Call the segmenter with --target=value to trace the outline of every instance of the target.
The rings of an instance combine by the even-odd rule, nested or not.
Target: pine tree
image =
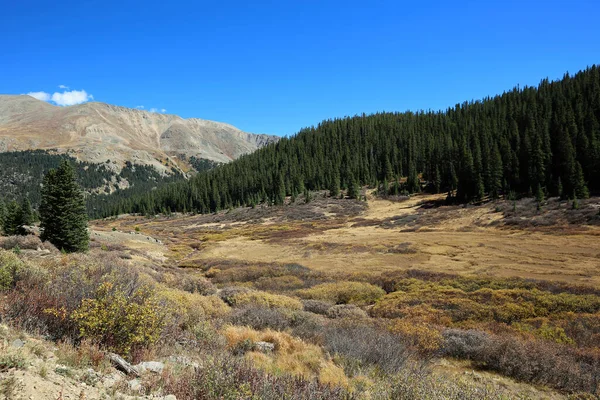
[[[67,252],[87,251],[89,243],[89,235],[87,229],[87,218],[84,195],[76,180],[74,169],[69,162],[63,161],[57,169],[50,170],[45,176],[41,195],[41,201],[39,209],[40,219],[41,239],[52,243],[58,248]]]
[[[0,235],[3,231],[5,218],[6,216],[6,208],[3,200],[0,197]]]
[[[589,192],[585,182],[582,168],[580,163],[576,162],[573,176],[572,180],[574,188],[575,196],[581,199],[585,199],[589,197]]]
[[[336,172],[332,178],[331,179],[329,190],[330,197],[336,197],[339,195],[340,189],[340,180],[339,173]]]
[[[22,202],[20,206],[18,222],[19,224],[18,231],[19,229],[19,234],[24,235],[28,234],[24,227],[29,226],[33,223],[34,219],[32,208],[28,197],[25,197]]]
[[[359,195],[359,186],[354,177],[350,177],[349,181],[348,190],[348,197],[352,199],[358,199]]]
[[[4,219],[3,228],[4,233],[9,236],[14,235],[20,234],[20,216],[21,212],[19,204],[13,200],[6,206],[6,210]]]
[[[280,173],[278,177],[276,187],[275,185],[274,202],[277,205],[283,205],[285,201],[286,195],[285,181],[282,173]]]

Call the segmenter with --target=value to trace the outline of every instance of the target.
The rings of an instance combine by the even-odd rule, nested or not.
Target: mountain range
[[[0,152],[39,149],[66,153],[81,161],[107,164],[117,171],[128,161],[134,164],[152,165],[159,171],[170,171],[169,165],[181,165],[181,160],[192,157],[225,163],[278,140],[276,136],[247,133],[229,124],[194,118],[185,119],[176,115],[156,113],[97,102],[92,102],[66,107],[56,106],[27,95],[0,95]]]

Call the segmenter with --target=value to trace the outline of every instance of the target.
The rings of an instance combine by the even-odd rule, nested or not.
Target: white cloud
[[[151,108],[148,110],[152,113],[165,113],[167,110],[163,108],[162,109],[154,108],[155,107]]]
[[[134,108],[139,109],[141,110],[145,108],[143,105],[139,105]]]
[[[69,89],[69,87],[65,85],[59,85],[58,87],[61,89]]]
[[[52,96],[51,101],[55,103],[60,106],[67,106],[79,104],[92,100],[93,100],[93,96],[89,94],[84,90],[77,91],[76,89],[71,91],[65,91],[61,93],[55,92]]]
[[[41,91],[39,92],[30,92],[26,95],[28,95],[42,101],[50,101],[51,97],[52,96],[48,93]]]
[[[159,111],[161,111],[161,113],[165,113],[167,110],[163,108]]]

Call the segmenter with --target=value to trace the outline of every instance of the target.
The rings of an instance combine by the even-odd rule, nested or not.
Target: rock
[[[163,399],[164,400],[177,400],[176,396],[171,394],[171,395],[164,396]]]
[[[108,375],[103,378],[102,385],[106,388],[110,388],[114,386],[117,382],[121,380],[122,376],[119,372],[115,372],[109,375]]]
[[[135,379],[128,381],[129,390],[136,391],[140,391],[142,387],[141,383],[140,383],[139,379]]]
[[[143,373],[147,371],[159,374],[162,373],[162,372],[164,368],[164,364],[161,362],[154,361],[151,361],[147,362],[143,362],[138,364],[134,367],[139,373]]]
[[[259,341],[254,343],[254,346],[256,350],[264,353],[272,352],[275,350],[275,346],[273,343],[261,341]]]
[[[20,348],[24,347],[25,343],[25,342],[20,339],[15,339],[11,344],[12,347],[15,348]]]
[[[199,368],[199,364],[198,363],[193,361],[189,358],[184,356],[170,356],[169,359],[171,362],[183,365],[188,367]]]

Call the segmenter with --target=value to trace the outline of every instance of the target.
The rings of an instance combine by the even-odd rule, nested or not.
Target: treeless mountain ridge
[[[104,163],[108,160],[115,161],[114,165],[117,169],[127,161],[139,164],[150,164],[163,171],[167,169],[160,161],[173,156],[183,154],[220,162],[227,162],[277,140],[276,136],[243,132],[229,124],[193,118],[185,119],[176,115],[155,113],[97,102],[92,102],[66,107],[59,107],[26,95],[0,95],[0,152],[36,149],[56,149],[60,152],[67,152],[82,161]]]

